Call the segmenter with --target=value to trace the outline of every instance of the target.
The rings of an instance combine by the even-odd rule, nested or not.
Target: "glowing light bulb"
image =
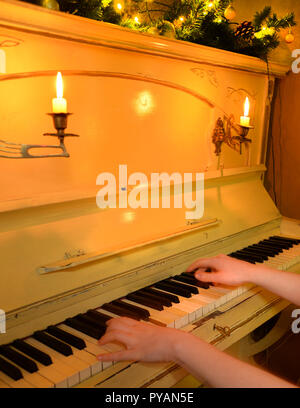
[[[213,9],[214,4],[215,3],[212,2],[208,3],[207,7],[211,9],[212,7]]]
[[[184,22],[185,18],[182,16],[178,18],[180,19],[179,20],[182,22]]]
[[[140,24],[139,18],[136,16],[135,15],[134,20],[136,24]]]
[[[118,3],[116,7],[117,7],[118,10],[122,10],[122,8],[123,8],[121,3]]]

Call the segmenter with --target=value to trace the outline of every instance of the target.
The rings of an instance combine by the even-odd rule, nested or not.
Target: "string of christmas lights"
[[[281,18],[272,12],[271,7],[265,7],[261,12],[257,12],[252,21],[234,22],[237,14],[233,4],[233,0],[108,0],[23,0],[41,5],[45,7],[97,20],[111,23],[154,35],[161,35],[170,38],[182,40],[253,56],[266,60],[271,50],[275,49],[280,43],[279,33],[281,29],[289,29],[288,33],[285,38],[286,43],[294,42],[294,35],[291,28],[296,25],[294,12],[292,12]]]

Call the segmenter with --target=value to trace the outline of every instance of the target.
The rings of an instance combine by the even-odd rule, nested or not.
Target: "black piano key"
[[[86,345],[83,339],[82,339],[59,328],[55,326],[48,326],[46,330],[49,334],[80,350],[86,348]]]
[[[1,357],[0,358],[0,371],[1,371],[5,374],[12,379],[16,381],[22,379],[23,377],[22,373],[19,368],[10,363]]]
[[[95,327],[93,328],[89,325],[80,320],[75,317],[73,318],[69,318],[64,321],[64,324],[81,332],[86,334],[91,337],[98,340],[102,337],[103,333],[103,330],[101,330]]]
[[[290,244],[282,242],[275,241],[270,239],[266,240],[264,240],[259,242],[259,244],[267,244],[275,248],[288,249],[290,248]]]
[[[181,290],[186,291],[186,296],[189,292],[190,295],[194,294],[198,294],[198,290],[194,287],[189,286],[183,283],[177,282],[172,280],[172,278],[170,278],[163,281],[161,281],[171,285],[172,287],[177,288]]]
[[[179,281],[173,277],[169,280],[171,283],[175,283],[181,287],[185,288],[189,290],[191,294],[198,294],[199,292],[195,284],[193,287],[193,284],[191,282],[187,282]]]
[[[104,323],[99,321],[99,320],[92,316],[87,314],[78,314],[80,315],[76,315],[76,319],[77,319],[83,322],[91,327],[92,329],[95,328],[103,332],[102,336],[105,332],[107,327]]]
[[[197,279],[193,277],[184,276],[178,275],[180,276],[173,276],[172,279],[177,281],[180,282],[195,286],[196,287],[202,288],[202,283],[197,280]]]
[[[269,242],[275,245],[282,246],[292,247],[294,244],[290,242],[281,240],[275,239],[271,237],[266,241]]]
[[[141,318],[138,314],[121,307],[113,304],[111,303],[106,303],[101,306],[101,308],[117,315],[120,316],[128,317],[137,320],[141,320]]]
[[[256,247],[257,246],[253,246],[253,249],[259,249],[263,251],[270,256],[273,257],[283,252],[283,250],[281,249],[277,249],[270,246],[265,245],[263,246],[259,245]]]
[[[48,366],[52,364],[52,360],[50,356],[44,352],[31,345],[27,343],[22,340],[16,339],[11,345],[25,354],[34,359],[40,363],[46,366]]]
[[[199,281],[194,275],[195,272],[185,272],[180,275],[180,276],[187,277],[187,278],[195,280],[197,283],[197,285],[196,286],[206,290],[209,289],[210,285],[210,283],[206,282]]]
[[[169,282],[161,281],[163,282],[159,282],[153,285],[156,288],[161,289],[174,294],[179,295],[184,297],[189,298],[191,297],[191,293],[188,291],[182,288],[172,284]]]
[[[95,328],[101,331],[105,332],[107,327],[106,323],[94,316],[89,313],[87,313],[83,315],[81,314],[76,316],[77,319],[88,325],[93,328]]]
[[[144,297],[149,298],[156,301],[161,303],[162,306],[170,307],[172,306],[172,302],[168,299],[158,294],[149,293],[149,292],[144,289],[135,292],[136,294]]]
[[[267,260],[269,254],[267,254],[258,248],[257,249],[253,248],[246,247],[248,248],[243,249],[242,252],[247,253],[247,254],[257,256],[263,259],[263,260]]]
[[[300,240],[295,238],[291,238],[279,236],[272,236],[271,238],[281,241],[285,242],[289,242],[298,245],[296,244],[300,244]]]
[[[86,315],[90,316],[97,320],[99,324],[102,324],[104,328],[105,326],[106,328],[106,322],[112,319],[111,317],[100,312],[96,310],[88,310],[86,313]]]
[[[136,307],[138,306],[131,305],[125,302],[121,299],[119,299],[112,302],[112,303],[116,305],[126,309],[129,311],[131,311],[140,315],[141,319],[148,319],[150,315],[149,311],[140,307]]]
[[[139,304],[149,307],[153,308],[153,309],[161,311],[164,309],[161,303],[157,302],[154,300],[138,295],[135,293],[131,293],[133,294],[128,294],[126,297],[127,299]]]
[[[245,256],[258,262],[262,262],[268,259],[268,257],[261,255],[257,253],[255,254],[246,250],[240,250],[242,251],[237,251],[237,254],[240,254],[245,255]]]
[[[37,331],[33,333],[32,337],[38,341],[46,345],[56,351],[65,356],[68,356],[73,354],[72,348],[68,345],[53,337],[47,334],[46,332],[42,331]]]
[[[250,263],[255,264],[255,261],[253,260],[249,260],[251,259],[247,258],[244,256],[233,253],[228,255],[228,256],[232,257],[236,259],[237,259]]]
[[[170,293],[162,292],[161,290],[155,289],[151,287],[147,287],[143,289],[143,290],[151,294],[152,294],[164,297],[164,298],[169,300],[173,303],[177,304],[181,302],[180,301],[179,298],[175,295]]]
[[[263,257],[257,254],[257,255],[250,253],[246,250],[240,250],[235,252],[236,254],[251,258],[255,260],[262,261],[263,259]]]
[[[269,247],[271,246],[266,246],[260,245],[256,244],[258,245],[253,245],[246,248],[255,251],[260,251],[258,252],[266,255],[269,256],[274,256],[278,254],[283,251],[280,249],[276,249]]]
[[[5,357],[12,362],[16,364],[24,369],[30,373],[38,372],[38,368],[35,362],[7,345],[4,346],[0,346],[0,354]]]

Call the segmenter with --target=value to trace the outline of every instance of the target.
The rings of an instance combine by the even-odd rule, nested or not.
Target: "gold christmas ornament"
[[[59,5],[57,1],[55,0],[43,0],[40,2],[41,6],[42,6],[46,8],[59,11]]]
[[[233,20],[236,16],[236,11],[233,6],[232,7],[231,5],[227,7],[224,13],[225,18],[228,20]]]
[[[160,30],[160,35],[162,35],[169,38],[176,38],[176,33],[174,25],[171,22],[163,20]]]
[[[295,40],[295,38],[291,30],[290,30],[288,34],[286,35],[285,39],[286,43],[290,44],[291,43]]]
[[[147,32],[152,35],[159,35],[160,33],[160,32],[157,27],[150,27]]]

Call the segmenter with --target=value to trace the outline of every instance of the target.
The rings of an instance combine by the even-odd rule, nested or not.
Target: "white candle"
[[[244,116],[241,116],[240,119],[240,125],[245,127],[249,127],[250,125],[250,119],[249,114],[250,106],[249,99],[247,96],[245,101],[244,108]]]
[[[67,113],[67,102],[65,98],[63,98],[63,85],[62,76],[60,72],[57,73],[56,87],[57,97],[52,99],[52,107],[53,113]]]

